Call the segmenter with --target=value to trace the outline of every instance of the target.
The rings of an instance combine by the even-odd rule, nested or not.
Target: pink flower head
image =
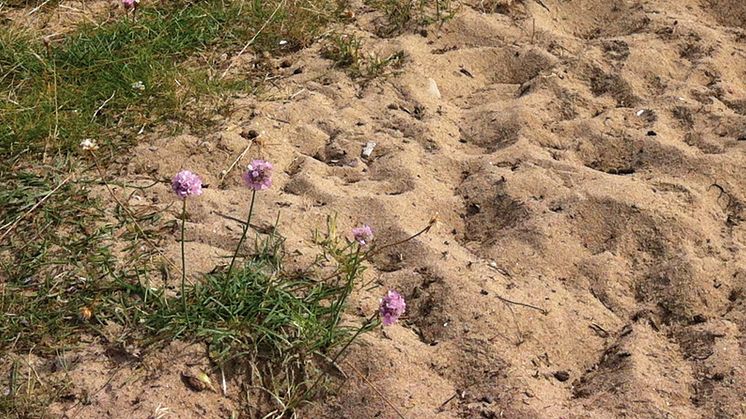
[[[393,290],[389,290],[385,296],[380,300],[379,313],[385,326],[393,325],[405,311],[406,307],[405,301],[402,295]]]
[[[247,170],[243,175],[243,180],[249,188],[255,191],[265,190],[270,188],[272,184],[271,172],[273,168],[272,164],[266,161],[257,159],[250,162],[251,163],[247,166]]]
[[[353,239],[358,242],[361,246],[365,246],[372,240],[373,236],[373,232],[371,227],[367,225],[363,225],[362,227],[356,227],[352,229]]]
[[[187,198],[189,196],[197,196],[202,194],[202,181],[196,174],[185,170],[176,174],[172,180],[172,189],[176,195],[183,199]]]
[[[122,0],[122,3],[125,9],[130,9],[136,7],[139,2],[138,0]]]

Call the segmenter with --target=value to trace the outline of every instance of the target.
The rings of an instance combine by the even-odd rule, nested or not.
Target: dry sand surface
[[[210,136],[152,136],[137,147],[119,172],[126,181],[141,182],[186,168],[201,174],[209,186],[189,212],[187,249],[192,267],[208,271],[231,252],[241,230],[223,215],[242,217],[249,201],[236,170],[220,185],[220,175],[249,143],[240,133],[255,130],[261,134],[240,164],[261,156],[276,166],[274,188],[261,194],[255,211],[258,229],[272,225],[279,210],[288,250],[301,262],[312,253],[311,232],[336,212],[342,231],[364,222],[374,226],[379,241],[397,240],[417,232],[437,213],[440,221],[432,231],[377,258],[365,276],[382,287],[355,295],[350,320],[373,311],[384,288],[401,289],[409,308],[401,324],[366,335],[341,366],[349,375],[340,392],[299,413],[308,418],[396,418],[396,414],[349,365],[363,373],[407,418],[746,418],[746,92],[746,2],[739,0],[524,0],[495,6],[487,0],[462,7],[444,26],[384,39],[374,36],[379,15],[361,4],[354,4],[356,30],[368,50],[387,54],[403,49],[407,58],[400,72],[365,84],[351,79],[320,56],[320,47],[260,63],[279,76],[261,97],[236,98],[236,112]],[[158,405],[170,408],[171,417],[226,417],[237,401],[212,392],[193,394],[178,379],[185,364],[205,362],[203,348],[174,344],[164,353],[148,357],[149,374],[110,374],[107,354],[90,353],[88,362],[72,372],[81,385],[90,387],[92,403],[67,411],[73,417],[149,417]],[[162,184],[132,198],[131,205],[167,206],[173,201],[165,178]],[[242,72],[257,61],[249,53],[235,60],[231,71]],[[165,240],[167,253],[178,257],[178,237],[175,232]],[[368,140],[378,143],[370,158],[362,159],[359,152]],[[238,391],[231,376],[228,395]]]

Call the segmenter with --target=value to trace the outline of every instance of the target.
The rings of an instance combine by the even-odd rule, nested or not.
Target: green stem
[[[186,295],[185,291],[186,273],[185,250],[185,234],[186,212],[186,198],[183,198],[182,216],[181,237],[181,253],[182,269],[181,292],[181,297],[183,305],[184,312],[186,317],[187,323],[189,323],[189,316],[187,308]]]
[[[374,320],[378,315],[377,310],[372,316],[368,318],[364,324],[360,327],[352,337],[338,353],[331,359],[331,363],[333,366],[340,357],[350,346],[356,339]],[[323,373],[320,373],[310,387],[307,388],[307,389],[297,401],[300,401],[310,394],[310,393],[319,383],[324,375]]]
[[[242,236],[241,237],[234,253],[229,267],[227,276],[230,276],[238,254],[242,245],[244,241],[249,227],[252,216],[256,194],[256,190],[253,190],[250,205],[249,211],[246,223],[243,228]]]

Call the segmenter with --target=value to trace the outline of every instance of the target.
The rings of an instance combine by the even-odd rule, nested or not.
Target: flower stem
[[[333,366],[340,357],[350,346],[363,331],[375,320],[378,315],[377,310],[372,316],[368,318],[364,324],[360,327],[352,337],[345,345],[332,359],[330,362]],[[324,374],[320,372],[315,381],[306,390],[301,396],[298,402],[302,400],[311,393],[311,392],[319,383]]]
[[[188,325],[190,323],[189,318],[187,307],[186,296],[185,291],[186,273],[185,250],[185,233],[186,211],[186,197],[183,200],[182,215],[181,238],[181,253],[182,269],[181,292],[181,297],[184,311]]]
[[[235,251],[232,258],[228,271],[227,276],[230,276],[238,254],[242,245],[244,241],[249,227],[252,216],[256,194],[256,190],[253,190],[250,205],[249,211],[246,223],[243,228],[241,239],[239,241]]]
[[[392,243],[386,244],[380,247],[376,247],[369,250],[363,255],[363,260],[370,260],[370,257],[381,252],[384,249],[399,245],[412,240],[421,235],[428,232],[434,225],[434,221],[431,221],[427,226],[413,235],[406,238],[402,240]]]

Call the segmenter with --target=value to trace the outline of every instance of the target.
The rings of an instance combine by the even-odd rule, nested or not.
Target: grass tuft
[[[382,56],[375,53],[363,53],[363,42],[357,37],[353,35],[335,33],[328,38],[326,44],[322,50],[322,56],[333,61],[335,66],[344,69],[350,77],[366,80],[370,80],[385,75],[387,72],[401,68],[406,54],[402,51],[396,52],[387,56]]]
[[[395,36],[407,31],[416,30],[432,24],[442,24],[454,16],[458,7],[458,2],[451,0],[366,0],[366,4],[384,13],[384,19],[380,23],[377,30],[379,36],[388,37]]]

